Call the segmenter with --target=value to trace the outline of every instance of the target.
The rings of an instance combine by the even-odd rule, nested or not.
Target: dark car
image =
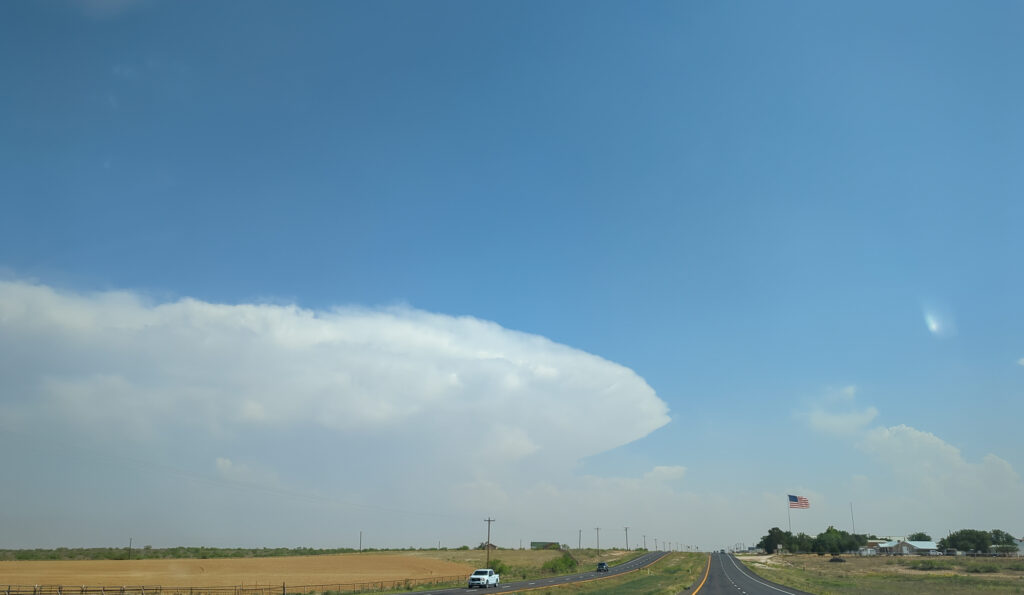
[[[610,570],[608,564],[604,562],[599,562],[596,571],[599,572],[607,572]]]

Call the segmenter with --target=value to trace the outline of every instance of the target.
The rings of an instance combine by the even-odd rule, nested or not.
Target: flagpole
[[[791,506],[789,502],[787,496],[787,514],[789,521],[789,532],[792,533],[791,518]]]

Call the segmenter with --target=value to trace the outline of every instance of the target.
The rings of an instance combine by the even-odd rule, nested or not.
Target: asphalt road
[[[555,585],[577,582],[582,582],[601,579],[629,572],[650,565],[667,554],[667,552],[650,552],[629,562],[619,565],[611,566],[610,571],[599,573],[593,571],[570,575],[565,575],[548,578],[507,583],[503,580],[497,588],[480,589],[480,588],[469,589],[465,587],[432,590],[420,592],[424,595],[464,595],[468,593],[510,593],[533,590]]]
[[[700,588],[693,591],[699,595],[812,595],[805,592],[773,583],[755,575],[733,556],[729,554],[713,553],[711,557],[710,567],[706,580]]]

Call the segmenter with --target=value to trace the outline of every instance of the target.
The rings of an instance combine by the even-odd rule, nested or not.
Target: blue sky
[[[76,472],[133,487],[134,499],[98,487],[74,500],[4,485],[3,547],[118,544],[129,533],[154,545],[351,545],[321,531],[324,517],[347,539],[375,526],[382,546],[477,543],[484,514],[503,520],[502,546],[544,535],[569,543],[579,527],[630,525],[633,533],[710,547],[751,541],[784,522],[787,492],[811,498],[798,530],[848,529],[850,501],[858,512],[858,529],[884,534],[996,527],[1024,535],[1019,421],[1024,413],[1024,278],[1021,274],[1024,168],[1024,8],[1015,2],[695,3],[518,2],[188,3],[87,0],[0,6],[0,327],[7,368],[0,392],[5,464],[55,486]],[[206,498],[156,520],[132,500],[168,498],[174,478],[210,487]],[[39,423],[83,447],[74,463],[51,450],[14,453]],[[243,486],[259,486],[251,510],[223,512]],[[245,519],[269,510],[282,521],[259,531]],[[397,469],[416,478],[421,492],[409,495],[393,478]],[[441,412],[415,423],[402,415],[426,404]],[[489,433],[470,432],[480,417],[498,420]],[[389,445],[355,456],[361,440]],[[271,448],[266,435],[293,438]],[[380,502],[381,512],[352,505]]]

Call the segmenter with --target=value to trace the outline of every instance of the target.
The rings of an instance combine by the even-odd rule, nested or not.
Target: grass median
[[[645,569],[619,576],[586,582],[554,587],[545,587],[530,592],[536,594],[564,595],[568,594],[591,595],[673,595],[695,588],[703,577],[707,562],[707,555],[698,553],[673,553]]]

